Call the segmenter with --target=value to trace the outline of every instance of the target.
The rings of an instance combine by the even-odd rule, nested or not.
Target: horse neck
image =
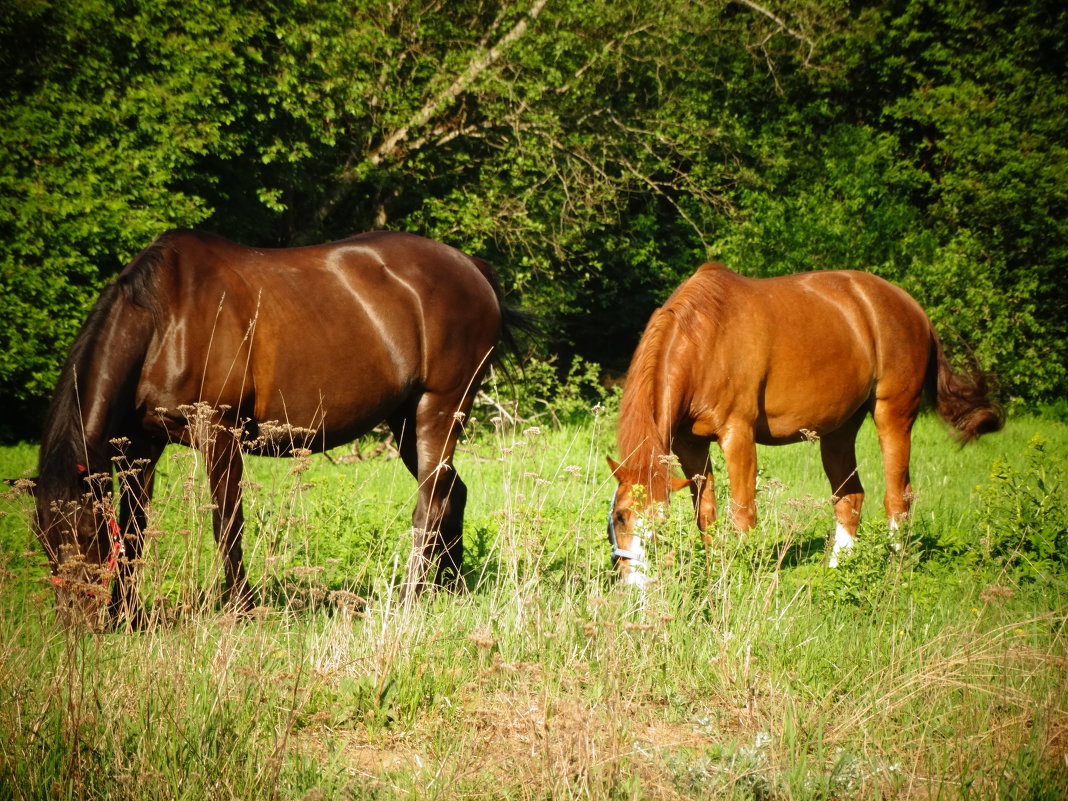
[[[131,331],[129,315],[119,287],[114,284],[105,289],[78,336],[64,366],[48,412],[42,436],[39,463],[38,490],[40,497],[56,499],[76,499],[85,492],[84,474],[111,473],[110,440],[123,433],[121,423],[125,412],[131,405],[134,379],[143,360],[144,346],[140,344],[132,349],[129,343],[139,341],[143,332]]]

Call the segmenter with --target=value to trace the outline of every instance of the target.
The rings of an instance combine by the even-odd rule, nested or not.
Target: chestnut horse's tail
[[[940,416],[956,429],[959,441],[963,444],[970,443],[982,435],[1000,430],[1004,424],[1004,413],[1000,405],[989,398],[988,380],[985,374],[978,370],[965,374],[958,374],[954,372],[945,356],[936,334],[932,328],[930,344],[931,349],[925,386],[928,398]]]

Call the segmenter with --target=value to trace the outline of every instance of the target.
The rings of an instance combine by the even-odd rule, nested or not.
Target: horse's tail
[[[494,291],[501,314],[501,327],[498,346],[494,351],[493,362],[496,366],[501,367],[506,356],[511,355],[518,356],[522,355],[524,340],[541,336],[543,332],[543,325],[537,316],[527,311],[508,305],[504,300],[504,294],[495,271],[489,263],[479,258],[472,258]]]
[[[961,444],[970,443],[982,435],[1000,430],[1004,424],[1004,412],[1000,405],[989,398],[988,377],[978,369],[964,374],[955,373],[946,358],[939,340],[932,327],[930,339],[930,352],[925,387],[928,398],[941,417],[954,427]]]

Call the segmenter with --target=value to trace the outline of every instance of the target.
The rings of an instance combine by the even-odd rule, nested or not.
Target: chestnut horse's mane
[[[629,472],[650,471],[639,483],[669,474],[668,466],[659,459],[671,452],[671,426],[680,411],[672,407],[683,400],[671,396],[670,364],[667,355],[674,336],[682,336],[695,343],[707,342],[707,329],[714,327],[728,303],[729,284],[740,277],[718,264],[706,264],[689,280],[683,283],[660,308],[654,312],[634,356],[622,397],[617,436],[618,451]]]
[[[662,366],[662,357],[666,335],[674,320],[662,309],[654,312],[632,361],[631,367],[627,375],[621,403],[617,436],[618,451],[624,463],[643,464],[649,452],[667,453],[667,432],[661,430],[659,423],[664,420],[658,383]]]
[[[707,346],[707,329],[717,325],[722,318],[730,299],[731,285],[744,280],[741,276],[718,263],[706,263],[691,278],[678,288],[666,302],[663,308],[674,316],[677,332],[689,339],[694,344]]]

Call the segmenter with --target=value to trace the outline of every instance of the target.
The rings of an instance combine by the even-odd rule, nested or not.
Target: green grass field
[[[760,451],[759,528],[740,539],[723,526],[710,550],[699,546],[685,497],[677,497],[652,549],[653,583],[643,592],[613,582],[604,523],[611,492],[605,459],[614,438],[612,412],[597,412],[574,424],[474,424],[456,462],[470,490],[466,527],[467,594],[429,597],[411,610],[398,608],[392,589],[405,563],[415,485],[397,459],[352,460],[349,449],[305,460],[249,459],[246,555],[263,604],[251,620],[236,620],[217,608],[218,572],[198,455],[178,448],[164,454],[140,588],[154,624],[144,632],[74,636],[57,625],[41,552],[27,526],[27,498],[9,495],[0,505],[0,799],[470,799],[629,798],[822,799],[1062,799],[1068,797],[1068,510],[1065,485],[1068,432],[1063,424],[1028,418],[1009,420],[1006,430],[961,450],[933,418],[918,421],[913,450],[914,514],[902,553],[890,550],[883,514],[880,459],[870,423],[861,435],[860,470],[868,492],[861,538],[853,555],[836,571],[825,568],[825,543],[833,522],[817,444]],[[27,446],[0,450],[0,475],[32,474],[36,450]],[[720,506],[728,483],[717,452]]]

